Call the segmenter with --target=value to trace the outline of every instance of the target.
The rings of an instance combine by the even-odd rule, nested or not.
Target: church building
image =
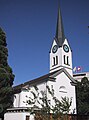
[[[27,81],[27,82],[21,84],[14,87],[14,96],[13,108],[8,109],[8,111],[5,115],[5,119],[7,117],[9,118],[4,120],[10,120],[11,115],[13,116],[17,115],[19,119],[24,120],[28,120],[26,119],[20,119],[22,118],[18,116],[21,116],[23,113],[23,111],[26,111],[28,107],[32,107],[33,106],[29,104],[28,105],[26,101],[30,98],[28,97],[32,97],[32,96],[31,92],[35,92],[34,86],[37,86],[40,94],[42,91],[46,94],[48,101],[49,99],[50,105],[55,105],[55,104],[52,99],[48,91],[47,90],[47,86],[49,86],[50,90],[54,89],[54,96],[61,101],[62,97],[67,97],[72,100],[72,104],[71,105],[69,114],[70,113],[76,113],[76,96],[75,89],[76,81],[73,76],[72,59],[72,50],[70,44],[69,46],[69,41],[67,40],[65,36],[64,31],[62,20],[62,17],[61,12],[59,7],[57,19],[56,32],[54,39],[52,42],[52,45],[49,53],[50,59],[50,68],[49,73],[36,79]],[[26,117],[26,118],[30,116],[24,112],[24,115],[22,115]],[[20,112],[22,114],[17,114]],[[38,104],[37,102],[36,104]],[[40,108],[40,105],[39,106]]]

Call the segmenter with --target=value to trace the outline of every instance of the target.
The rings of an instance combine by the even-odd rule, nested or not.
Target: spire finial
[[[57,21],[56,32],[56,36],[55,34],[56,41],[59,47],[61,47],[65,39],[63,26],[61,13],[60,6],[58,8],[58,14]]]

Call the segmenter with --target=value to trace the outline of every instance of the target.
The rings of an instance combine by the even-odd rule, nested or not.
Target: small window
[[[52,84],[51,86],[51,91],[53,95],[54,93],[54,89]]]
[[[53,89],[53,85],[51,85],[52,90]]]
[[[26,116],[26,120],[30,120],[30,116]]]
[[[14,95],[15,100],[16,99],[16,95]]]
[[[58,56],[54,57],[53,58],[53,66],[58,65]]]

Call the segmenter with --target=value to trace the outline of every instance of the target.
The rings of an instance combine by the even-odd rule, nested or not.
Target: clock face
[[[55,53],[57,52],[58,48],[58,46],[56,45],[52,48],[52,52]]]
[[[69,47],[65,44],[64,43],[63,48],[65,52],[69,52]]]

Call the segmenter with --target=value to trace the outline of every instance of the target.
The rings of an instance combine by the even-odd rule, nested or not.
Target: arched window
[[[66,93],[67,93],[66,87],[64,86],[60,86],[59,88],[59,92]]]

